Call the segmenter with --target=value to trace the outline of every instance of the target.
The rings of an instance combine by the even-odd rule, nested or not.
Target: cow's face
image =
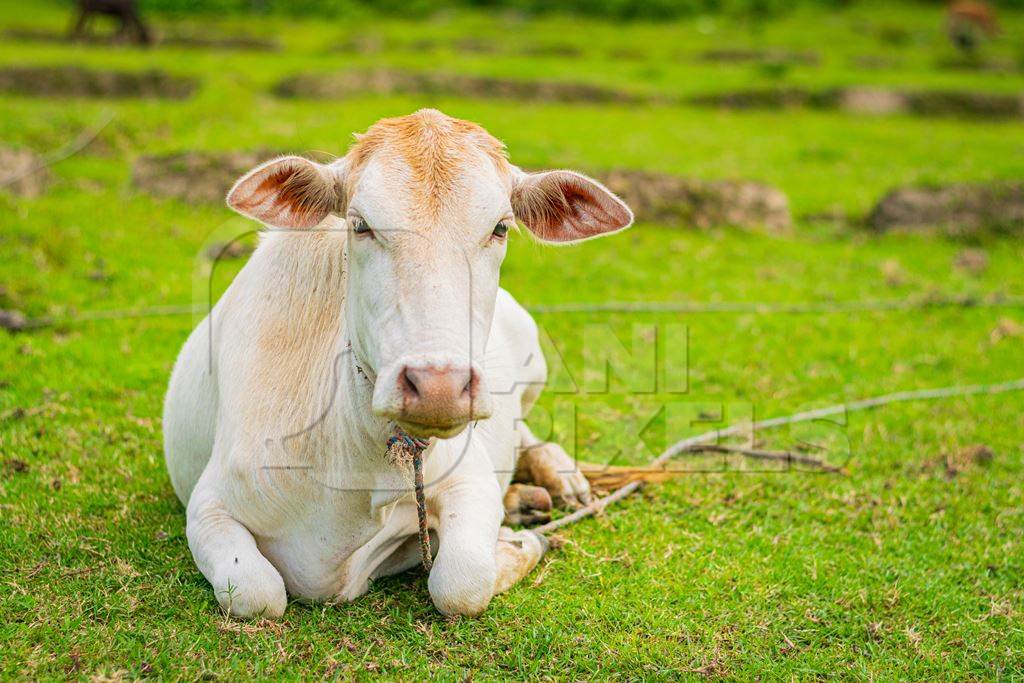
[[[500,268],[516,219],[544,241],[569,242],[596,237],[628,227],[633,218],[628,208],[598,182],[567,170],[527,175],[507,162],[502,145],[475,124],[450,118],[434,110],[424,110],[410,116],[382,121],[366,132],[346,157],[328,167],[295,157],[276,160],[254,170],[237,183],[227,198],[233,208],[277,228],[315,228],[332,212],[344,217],[347,230],[346,328],[357,363],[374,382],[372,411],[395,421],[412,435],[452,437],[472,421],[490,416],[491,402],[484,375],[483,359],[494,312]]]

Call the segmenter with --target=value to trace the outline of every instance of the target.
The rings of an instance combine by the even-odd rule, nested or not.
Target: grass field
[[[656,487],[564,532],[567,543],[477,620],[445,620],[432,607],[421,572],[377,582],[365,598],[340,606],[293,605],[279,622],[232,622],[223,617],[185,542],[184,515],[163,468],[160,406],[171,365],[194,320],[181,316],[78,322],[0,338],[0,678],[25,678],[322,676],[623,678],[732,677],[984,678],[1024,676],[1024,401],[1019,393],[904,404],[849,416],[845,422],[762,434],[767,446],[782,448],[807,439],[828,446],[830,459],[848,461],[846,476],[801,471],[696,473]],[[749,178],[776,185],[789,195],[796,225],[786,234],[669,228],[641,221],[630,233],[568,249],[547,249],[514,235],[501,282],[524,304],[624,301],[691,302],[801,302],[950,296],[1024,295],[1024,242],[1007,236],[956,240],[925,234],[874,235],[805,216],[837,211],[858,218],[887,190],[901,184],[1024,178],[1024,127],[1021,123],[795,111],[726,112],[692,107],[523,103],[480,99],[359,96],[339,103],[275,99],[268,90],[284,76],[378,63],[520,78],[572,79],[650,93],[695,94],[755,86],[881,84],[1010,92],[1024,90],[1020,52],[1024,16],[1004,14],[1004,35],[985,56],[1014,68],[983,72],[939,69],[948,55],[938,9],[874,6],[830,14],[801,11],[755,30],[731,20],[708,17],[656,25],[620,25],[556,18],[529,20],[457,14],[420,22],[220,18],[178,23],[176,28],[277,37],[284,47],[276,53],[117,48],[8,41],[0,43],[0,64],[157,68],[202,79],[201,90],[187,100],[58,100],[0,95],[0,140],[44,152],[60,148],[88,126],[113,117],[86,149],[54,165],[55,185],[36,200],[0,195],[0,306],[33,316],[192,303],[197,267],[211,237],[252,228],[223,208],[150,198],[129,182],[135,156],[163,152],[268,148],[343,153],[353,133],[381,118],[429,105],[481,123],[507,143],[514,161],[527,167],[637,168],[704,178]],[[667,362],[689,367],[687,394],[636,394],[615,380],[607,393],[573,392],[565,379],[539,405],[585,461],[644,462],[676,439],[754,415],[762,418],[898,390],[1009,380],[1024,375],[1024,312],[1018,306],[804,314],[708,313],[539,313],[537,318],[579,385],[585,335],[611,329],[622,340],[649,338],[651,326],[685,325],[690,343],[663,349]],[[821,63],[783,67],[702,63],[692,55],[720,46],[814,50]],[[68,17],[57,5],[26,12],[22,3],[1,3],[0,27],[63,28]],[[415,50],[423,39],[494,41],[495,54]],[[984,250],[989,264],[977,273],[954,266],[967,247]],[[339,51],[338,44],[370,35],[384,47],[372,55]],[[573,45],[575,55],[523,55],[523,45]],[[957,452],[979,443],[993,450],[991,462],[957,461]],[[220,292],[241,262],[219,264],[213,282]],[[855,58],[874,55],[893,63],[884,69],[858,69]]]

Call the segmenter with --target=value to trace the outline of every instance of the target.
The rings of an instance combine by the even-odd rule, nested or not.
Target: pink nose
[[[478,409],[474,405],[478,396],[480,380],[477,372],[469,367],[460,367],[427,365],[418,367],[406,366],[399,375],[398,381],[403,397],[401,418],[410,422],[433,426],[448,426],[479,418]]]

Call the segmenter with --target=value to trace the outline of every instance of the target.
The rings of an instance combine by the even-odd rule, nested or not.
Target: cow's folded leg
[[[473,478],[458,482],[445,482],[441,491],[436,494],[439,546],[428,581],[429,594],[438,610],[447,615],[477,616],[485,609],[493,595],[498,572],[495,551],[499,530],[504,513],[499,487],[493,476]]]
[[[515,531],[507,527],[502,527],[499,534],[496,550],[497,576],[494,589],[495,594],[504,592],[528,574],[537,564],[549,547],[549,541],[542,535],[530,530]]]
[[[188,505],[186,530],[189,546],[199,569],[211,584],[221,608],[230,615],[242,618],[257,617],[279,617],[285,612],[287,597],[284,582],[280,574],[262,554],[249,530],[231,516],[213,492],[201,482],[193,492]]]

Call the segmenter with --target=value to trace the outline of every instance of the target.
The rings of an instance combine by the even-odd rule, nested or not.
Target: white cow
[[[165,455],[174,489],[187,509],[187,538],[194,557],[224,610],[239,617],[282,615],[289,595],[299,600],[351,600],[366,592],[370,579],[407,570],[419,562],[416,509],[406,468],[385,458],[387,440],[398,428],[432,441],[424,456],[428,516],[435,556],[428,583],[433,602],[443,614],[476,615],[535,566],[548,546],[541,535],[502,527],[503,497],[516,470],[567,503],[585,502],[590,489],[564,450],[552,444],[537,445],[523,419],[545,382],[546,370],[533,319],[497,282],[509,232],[517,219],[543,242],[573,242],[622,230],[633,222],[629,208],[599,183],[569,170],[527,174],[508,163],[503,145],[475,124],[426,109],[408,116],[380,121],[360,137],[345,157],[327,166],[297,157],[278,158],[254,169],[237,182],[226,199],[231,208],[268,226],[254,254],[207,317],[187,340],[171,376],[164,412]]]

